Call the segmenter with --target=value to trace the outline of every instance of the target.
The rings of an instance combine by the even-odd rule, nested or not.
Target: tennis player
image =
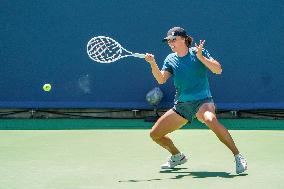
[[[195,43],[195,47],[191,47],[193,39],[186,32],[182,27],[174,27],[169,30],[163,41],[167,43],[173,52],[166,57],[162,70],[160,71],[152,54],[146,54],[145,60],[151,65],[153,75],[159,84],[164,84],[172,75],[176,91],[174,106],[158,119],[152,128],[150,134],[151,138],[158,144],[170,152],[171,156],[165,164],[161,165],[161,169],[169,169],[187,162],[187,158],[174,144],[170,138],[166,135],[180,128],[187,123],[191,123],[196,116],[199,121],[205,124],[216,134],[220,141],[224,143],[232,152],[235,158],[236,164],[236,173],[239,174],[243,172],[247,169],[247,163],[245,158],[240,153],[227,129],[219,122],[216,116],[214,102],[210,90],[207,73],[207,69],[216,74],[222,74],[222,69],[220,63],[211,57],[207,50],[204,49],[205,40],[201,40],[199,44]]]

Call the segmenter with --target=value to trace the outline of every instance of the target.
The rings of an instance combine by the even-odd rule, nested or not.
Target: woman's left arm
[[[222,68],[219,62],[213,59],[209,59],[203,56],[202,53],[203,46],[205,42],[205,40],[201,41],[200,39],[200,43],[199,45],[195,44],[196,50],[197,50],[197,54],[196,55],[199,60],[208,68],[214,73],[217,74],[221,74],[222,72]]]
[[[214,73],[216,74],[220,74],[222,73],[222,69],[220,63],[217,61],[213,59],[209,59],[203,56],[200,58],[198,58],[200,61]]]

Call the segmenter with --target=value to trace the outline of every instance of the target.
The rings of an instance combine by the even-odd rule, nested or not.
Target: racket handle
[[[146,55],[145,54],[133,53],[133,56],[139,58],[145,58]]]

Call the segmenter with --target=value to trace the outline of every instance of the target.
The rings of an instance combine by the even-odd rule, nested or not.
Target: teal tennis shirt
[[[171,73],[173,77],[174,83],[175,89],[176,87],[175,103],[182,102],[186,102],[196,100],[206,99],[207,98],[212,97],[209,85],[207,71],[208,73],[208,68],[197,58],[196,53],[196,48],[192,46],[189,50],[188,54],[183,57],[179,57],[176,53],[172,53],[167,56],[164,62],[163,68],[161,69]],[[209,59],[214,59],[210,55],[207,50],[203,49],[203,55]]]

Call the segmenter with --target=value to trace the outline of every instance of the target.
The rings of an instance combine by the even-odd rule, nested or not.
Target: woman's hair
[[[189,47],[190,47],[193,41],[193,38],[190,36],[186,36],[185,38],[185,42],[188,48]]]

